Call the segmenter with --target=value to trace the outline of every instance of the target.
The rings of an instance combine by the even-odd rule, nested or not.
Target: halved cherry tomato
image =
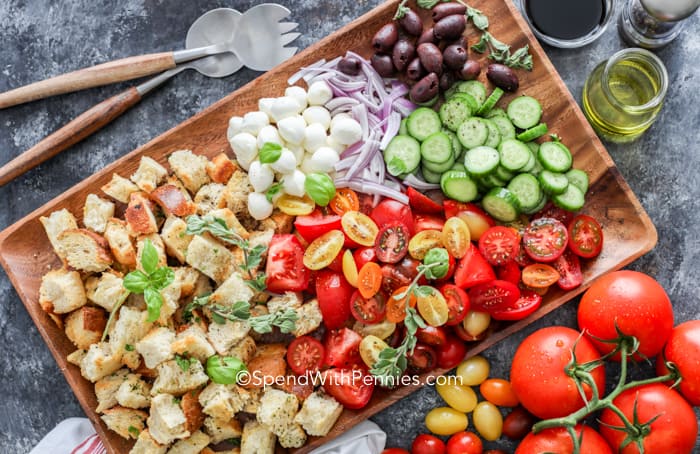
[[[523,319],[533,313],[540,307],[542,300],[542,296],[529,289],[522,289],[520,292],[520,296],[513,305],[500,309],[496,310],[491,314],[494,319],[499,320],[510,321]]]
[[[272,239],[269,247],[266,265],[266,286],[269,291],[273,293],[283,293],[286,291],[298,292],[306,289],[309,282],[309,272],[303,263],[304,250],[299,241],[293,234],[275,234]]]
[[[409,186],[406,193],[409,199],[409,204],[414,211],[418,213],[424,213],[441,214],[443,210],[442,206],[417,190]]]
[[[397,201],[390,199],[383,199],[372,211],[370,216],[378,226],[384,226],[394,221],[398,221],[404,224],[408,228],[409,236],[414,234],[414,223],[412,211],[409,206]]]
[[[566,248],[568,241],[568,233],[566,227],[561,222],[556,219],[543,217],[533,220],[527,228],[523,236],[523,246],[529,256],[536,261],[541,262],[553,262],[563,253]]]
[[[491,226],[495,226],[496,224],[494,220],[484,211],[478,206],[472,203],[466,203],[458,202],[454,200],[450,199],[445,199],[443,203],[446,218],[457,216],[461,212],[472,212],[481,215],[487,222]]]
[[[403,322],[406,316],[406,304],[408,300],[410,307],[415,307],[417,301],[414,294],[407,295],[408,285],[396,289],[388,299],[386,306],[386,320],[393,323],[398,323]]]
[[[375,205],[374,202],[375,196],[370,194],[362,193],[358,193],[359,204],[360,206],[359,211],[369,216]]]
[[[498,279],[510,282],[516,285],[519,285],[521,278],[521,272],[520,268],[518,264],[514,259],[497,268],[496,272]]]
[[[374,388],[374,384],[372,380],[367,380],[355,371],[347,369],[341,369],[336,368],[326,370],[324,373],[323,389],[332,396],[345,407],[349,409],[359,409],[365,407],[371,398]]]
[[[351,188],[336,188],[336,195],[331,200],[329,204],[330,209],[335,213],[340,216],[349,211],[359,211],[360,205],[358,195]]]
[[[529,265],[522,270],[522,280],[525,285],[532,288],[546,288],[557,282],[560,276],[556,269],[549,265],[536,263],[536,264]]]
[[[410,240],[408,244],[408,250],[411,257],[418,260],[423,260],[428,251],[435,248],[441,247],[443,246],[442,242],[443,236],[441,231],[428,229],[416,233]]]
[[[393,293],[395,289],[401,286],[409,285],[418,273],[417,269],[420,264],[420,262],[409,257],[405,257],[398,264],[390,265],[389,264],[381,266],[383,280],[382,283],[382,289],[388,294]],[[419,281],[420,284],[427,282],[424,276]]]
[[[470,232],[468,226],[458,217],[452,217],[447,219],[442,230],[442,242],[444,246],[451,255],[458,259],[464,256],[466,253],[471,241]]]
[[[358,270],[362,268],[365,263],[375,261],[376,259],[376,253],[374,247],[360,247],[354,251],[353,256],[355,260]]]
[[[354,287],[358,287],[358,270],[357,265],[353,256],[352,251],[346,249],[342,256],[342,271],[344,276],[350,285]]]
[[[332,230],[322,235],[311,242],[304,253],[303,260],[305,266],[312,270],[319,270],[328,266],[334,261],[341,251],[344,243],[345,238],[343,234],[340,230]]]
[[[414,371],[419,372],[428,371],[434,369],[437,363],[437,355],[434,349],[427,345],[419,343],[415,346],[413,351],[408,357],[408,364]]]
[[[381,268],[377,263],[371,262],[367,262],[360,270],[358,276],[358,289],[363,298],[370,298],[376,294],[380,290],[382,282],[382,275]]]
[[[479,239],[479,250],[489,263],[495,266],[502,265],[512,260],[517,256],[520,246],[520,239],[516,231],[512,228],[501,226],[496,226],[488,229]]]
[[[573,252],[566,250],[553,264],[554,268],[558,271],[560,277],[557,283],[561,289],[568,291],[581,285],[583,281],[583,276],[579,258]]]
[[[467,348],[464,342],[457,337],[449,335],[446,339],[445,343],[436,349],[438,367],[445,369],[451,369],[455,367],[463,360],[467,353]]]
[[[479,207],[470,203],[460,203],[447,199],[444,203],[446,218],[457,216],[465,222],[469,229],[472,241],[478,241],[483,233],[491,227],[496,225],[495,221]]]
[[[354,318],[360,322],[366,324],[373,324],[378,323],[384,319],[386,308],[386,304],[384,295],[380,293],[377,293],[371,297],[365,298],[361,295],[359,291],[355,291],[351,297],[350,302],[350,309]]]
[[[433,280],[433,284],[442,284],[450,282],[455,272],[456,268],[456,261],[453,256],[448,254],[448,269],[446,274],[442,278]]]
[[[345,254],[348,251],[345,249],[341,249],[341,250],[333,261],[328,265],[328,269],[333,270],[331,271],[342,272],[343,270],[343,258]]]
[[[533,220],[541,218],[553,218],[559,221],[565,225],[569,225],[574,217],[574,213],[560,208],[554,205],[549,201],[545,206],[545,207],[533,216]]]
[[[470,304],[468,296],[464,290],[453,284],[446,284],[439,289],[447,301],[448,311],[448,319],[445,325],[457,325],[461,323],[470,309]]]
[[[309,336],[302,336],[294,339],[290,344],[287,350],[287,362],[294,373],[298,375],[303,375],[309,372],[315,372],[322,366],[325,355],[325,350],[322,344],[317,340]]]
[[[463,258],[459,262],[455,274],[455,284],[462,289],[466,289],[482,283],[489,282],[496,278],[494,270],[492,268],[484,258],[476,247],[472,244]]]
[[[424,327],[426,328],[418,328],[416,332],[416,337],[418,341],[431,346],[437,347],[442,345],[446,342],[447,336],[445,329],[441,327],[429,326]]]
[[[297,216],[294,222],[294,226],[299,234],[305,241],[309,243],[328,231],[341,229],[341,218],[336,215],[324,215],[319,209],[315,209],[311,214],[302,216]]]
[[[419,313],[426,323],[431,326],[439,326],[444,325],[448,318],[449,314],[447,303],[443,295],[436,289],[430,286],[422,286],[418,289],[417,296],[417,308]]]
[[[328,366],[335,367],[348,368],[355,364],[362,361],[359,354],[359,348],[362,338],[358,333],[348,328],[342,328],[335,330],[331,330],[326,334],[324,342],[325,344],[325,353],[324,364]]]
[[[569,248],[577,255],[584,258],[592,258],[598,256],[603,246],[603,232],[601,226],[595,219],[590,216],[584,215],[578,215],[571,222],[568,227],[569,241]]]
[[[385,263],[397,263],[405,256],[408,250],[408,246],[410,235],[410,231],[407,226],[400,221],[393,221],[383,225],[376,238],[375,245],[375,251],[378,259]]]
[[[323,270],[318,273],[316,280],[316,294],[324,323],[328,329],[333,329],[341,327],[349,318],[351,314],[350,307],[350,299],[355,291],[354,287],[349,284],[342,273],[327,270]]]
[[[433,230],[442,231],[443,227],[444,227],[445,219],[440,216],[426,214],[422,214],[418,213],[420,214],[415,214],[414,219],[415,230],[414,235],[424,230]]]
[[[359,245],[366,246],[370,246],[374,245],[379,229],[374,221],[368,216],[358,211],[349,211],[344,213],[341,219],[342,229],[349,239]]]
[[[471,305],[473,310],[488,312],[494,318],[496,318],[494,314],[499,313],[515,306],[515,304],[520,296],[520,291],[518,287],[510,282],[499,280],[493,280],[493,281],[478,285],[469,289],[468,293]]]
[[[297,216],[309,215],[313,212],[316,206],[315,202],[307,195],[300,197],[293,196],[289,194],[284,194],[276,200],[276,205],[279,210],[288,215]]]
[[[516,256],[514,260],[520,267],[524,268],[524,267],[532,264],[535,263],[530,256],[526,252],[524,247],[520,247],[518,255]]]

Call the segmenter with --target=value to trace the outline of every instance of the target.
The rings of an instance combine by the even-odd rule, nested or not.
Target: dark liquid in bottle
[[[583,37],[601,25],[606,12],[604,0],[525,0],[526,12],[535,28],[543,34],[555,38],[570,40]]]

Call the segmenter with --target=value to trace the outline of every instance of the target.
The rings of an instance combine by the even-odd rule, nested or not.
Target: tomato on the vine
[[[680,324],[673,328],[671,335],[664,348],[663,355],[658,355],[656,363],[658,376],[667,375],[668,371],[665,365],[665,361],[673,362],[681,374],[682,380],[677,388],[690,404],[696,406],[700,406],[700,364],[697,359],[700,358],[700,320],[692,320]]]
[[[521,441],[514,454],[552,453],[563,454],[572,454],[574,448],[571,436],[564,426],[553,428],[545,429],[538,433],[530,433]],[[577,435],[581,437],[580,454],[613,454],[612,450],[603,437],[593,429],[584,425],[577,425],[575,428]]]

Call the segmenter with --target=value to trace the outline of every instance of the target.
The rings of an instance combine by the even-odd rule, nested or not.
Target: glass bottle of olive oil
[[[622,50],[595,68],[585,83],[583,93],[583,108],[586,116],[593,127],[603,138],[615,142],[629,142],[635,140],[653,123],[661,108],[668,84],[668,77],[663,63],[652,53],[643,49],[632,48]]]

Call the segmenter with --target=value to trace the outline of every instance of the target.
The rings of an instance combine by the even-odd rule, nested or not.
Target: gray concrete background
[[[670,85],[667,101],[657,122],[640,141],[629,145],[607,147],[621,171],[655,223],[659,233],[659,246],[630,267],[656,276],[674,301],[677,321],[699,318],[700,238],[698,129],[700,125],[700,79],[696,73],[700,56],[700,22],[696,14],[680,38],[658,54],[669,69]],[[214,7],[228,6],[242,11],[259,2],[234,0],[4,0],[0,2],[0,91],[118,57],[181,48],[189,25],[202,13]],[[4,228],[125,153],[173,127],[258,75],[246,69],[224,80],[208,79],[193,71],[184,72],[99,133],[6,186],[0,189],[0,228]],[[84,414],[4,273],[0,275],[0,343],[5,351],[0,372],[0,453],[27,453],[59,420]],[[90,107],[131,85],[127,83],[52,98],[0,111],[0,163],[6,162]],[[362,0],[354,2],[298,0],[277,0],[292,10],[303,36],[296,43],[304,48],[381,3],[377,0]],[[415,435],[426,430],[422,422],[426,412],[442,402],[433,389],[424,388],[372,418],[388,433],[388,445],[408,448]],[[614,25],[596,43],[579,50],[546,49],[571,92],[579,102],[584,79],[597,63],[623,47]],[[510,359],[521,339],[539,327],[560,324],[576,327],[576,302],[571,302],[528,328],[488,350],[485,355],[492,363],[493,376],[507,377]],[[502,441],[486,445],[512,451],[515,445]],[[638,373],[650,370],[643,365]]]

